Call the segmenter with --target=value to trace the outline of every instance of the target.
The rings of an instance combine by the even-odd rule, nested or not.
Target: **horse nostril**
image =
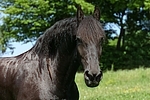
[[[95,80],[94,79],[94,77],[88,72],[90,71],[86,71],[85,74],[89,79],[91,81]]]
[[[93,74],[93,77],[96,77],[97,75],[98,74]]]
[[[103,75],[102,71],[100,71],[100,72],[96,77],[96,81],[98,81],[98,83],[101,79]]]
[[[95,73],[93,74],[88,71],[85,71],[85,75],[87,80],[94,81],[94,80],[98,82],[100,82],[100,81],[103,75],[101,70],[100,73]]]

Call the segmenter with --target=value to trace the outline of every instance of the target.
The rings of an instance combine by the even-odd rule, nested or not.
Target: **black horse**
[[[0,58],[0,100],[48,100],[57,99],[78,100],[79,96],[78,89],[74,80],[78,67],[82,64],[84,71],[84,76],[85,82],[88,87],[94,87],[98,86],[100,81],[102,77],[102,72],[99,66],[99,59],[101,55],[102,48],[101,44],[105,35],[103,30],[99,21],[100,17],[100,13],[99,9],[95,8],[93,15],[89,16],[84,16],[83,12],[79,6],[77,10],[77,17],[73,18],[69,18],[56,22],[53,26],[46,30],[46,32],[39,38],[34,46],[28,51],[20,55],[14,57],[10,57]]]

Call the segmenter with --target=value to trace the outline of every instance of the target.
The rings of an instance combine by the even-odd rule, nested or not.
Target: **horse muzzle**
[[[101,70],[99,73],[92,74],[90,71],[85,71],[84,74],[85,82],[88,87],[94,87],[98,86],[100,81],[101,81],[103,75]]]

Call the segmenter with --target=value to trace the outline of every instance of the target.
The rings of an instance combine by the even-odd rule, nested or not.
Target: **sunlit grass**
[[[85,85],[83,77],[83,73],[78,73],[76,76],[76,83],[77,83],[80,94],[80,100],[150,100],[150,69],[145,69],[141,68],[139,69],[131,70],[127,70],[112,72],[114,71],[108,71],[104,73],[103,78],[99,86],[95,88],[90,88]]]

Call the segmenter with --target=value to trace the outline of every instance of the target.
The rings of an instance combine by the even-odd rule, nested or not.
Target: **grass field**
[[[145,69],[141,68],[133,70],[122,70],[114,72],[112,71],[108,71],[103,74],[103,78],[99,86],[95,88],[90,88],[86,86],[84,82],[83,73],[78,73],[76,76],[76,83],[77,83],[80,95],[80,100],[150,100],[150,68]]]

